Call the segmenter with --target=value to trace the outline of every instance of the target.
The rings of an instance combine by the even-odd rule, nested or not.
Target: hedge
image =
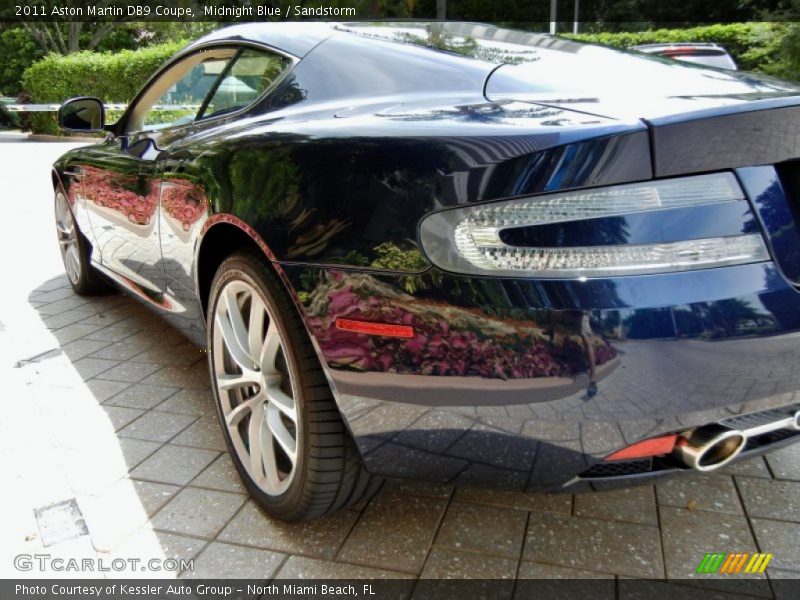
[[[789,31],[789,26],[785,23],[744,23],[718,24],[681,29],[659,29],[647,31],[608,33],[595,33],[571,35],[565,36],[576,40],[622,48],[643,44],[685,42],[707,42],[716,43],[726,48],[742,70],[755,71],[778,76],[790,77],[794,76],[783,59],[782,47],[784,38]]]
[[[60,103],[71,97],[83,95],[96,96],[110,103],[128,103],[149,78],[162,64],[184,46],[186,42],[172,42],[134,50],[125,50],[113,53],[99,53],[86,51],[65,55],[51,54],[30,66],[22,75],[22,86],[25,101],[35,103]],[[30,129],[37,133],[60,134],[55,113],[33,113],[28,116]]]

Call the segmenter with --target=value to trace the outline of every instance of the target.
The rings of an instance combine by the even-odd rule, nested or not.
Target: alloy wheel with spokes
[[[106,292],[110,289],[109,282],[93,265],[91,261],[92,246],[82,233],[75,218],[72,208],[63,189],[58,187],[55,194],[55,220],[58,243],[67,276],[75,292],[84,295],[89,295]]]
[[[254,482],[268,495],[277,496],[285,492],[291,483],[296,471],[300,430],[294,394],[294,384],[286,361],[278,327],[264,300],[253,286],[243,280],[232,280],[222,287],[214,314],[213,354],[216,380],[222,413],[234,448],[242,464]]]
[[[56,195],[55,206],[56,225],[59,245],[67,276],[73,286],[78,285],[81,277],[81,269],[80,250],[77,227],[66,197],[63,192],[58,191]]]
[[[236,469],[252,496],[272,515],[290,521],[310,518],[330,513],[369,497],[379,489],[382,480],[369,474],[364,468],[354,442],[345,426],[319,360],[294,302],[274,269],[257,250],[241,250],[222,260],[211,282],[206,313],[210,372],[222,429]]]

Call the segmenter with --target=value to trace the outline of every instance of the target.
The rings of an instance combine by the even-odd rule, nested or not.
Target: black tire
[[[273,268],[256,253],[242,251],[231,255],[222,262],[212,282],[207,311],[207,322],[210,374],[220,423],[234,464],[248,490],[269,514],[286,521],[304,520],[328,514],[372,496],[381,486],[382,480],[366,472],[356,447],[344,424],[316,354],[296,308]],[[232,281],[242,281],[258,291],[261,300],[265,302],[279,333],[285,364],[293,381],[292,387],[297,415],[297,454],[294,474],[287,490],[277,495],[271,495],[256,483],[249,473],[237,451],[224,416],[216,374],[214,346],[214,321],[223,288]]]
[[[66,200],[66,196],[61,189],[56,189],[55,201],[57,232],[60,242],[60,249],[68,279],[74,291],[80,295],[96,295],[106,293],[111,290],[112,286],[107,278],[90,263],[92,248],[90,243],[80,230],[71,208]],[[66,255],[65,244],[61,242],[64,235],[60,231],[58,226],[59,218],[58,202],[63,202],[65,212],[63,218],[69,220],[74,230],[74,240],[77,250],[78,272],[76,277],[74,273],[70,274]]]

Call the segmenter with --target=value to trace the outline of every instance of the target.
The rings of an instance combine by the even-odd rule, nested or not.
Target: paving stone
[[[122,452],[102,450],[91,445],[79,450],[61,450],[58,459],[61,463],[63,472],[67,477],[74,492],[92,495],[97,495],[103,493],[121,479],[125,478],[129,470]]]
[[[421,579],[486,579],[490,580],[503,579],[513,579],[516,573],[518,561],[494,556],[489,556],[456,550],[435,547],[431,550],[421,575]],[[506,593],[510,592],[513,586],[510,580]],[[503,588],[496,588],[496,593],[503,594]],[[420,582],[416,592],[420,591],[419,587],[424,582]],[[480,595],[480,590],[475,590],[476,595]],[[419,592],[415,596],[420,596]]]
[[[78,499],[81,510],[85,518],[96,550],[106,552],[110,551],[131,535],[172,498],[180,488],[170,485],[125,479],[120,481],[103,493],[97,496],[84,495]]]
[[[107,401],[106,405],[118,406],[148,410],[155,407],[177,391],[177,388],[150,385],[138,383],[130,386],[126,389],[118,393]]]
[[[520,509],[531,511],[540,511],[570,514],[572,507],[572,496],[568,494],[549,494],[496,490],[474,487],[457,488],[455,495],[455,499],[459,500]]]
[[[41,294],[37,294],[36,299],[37,301],[49,303],[54,302],[68,298],[75,297],[75,293],[66,281],[67,285],[63,285]]]
[[[131,408],[112,406],[104,406],[103,410],[108,417],[113,426],[115,431],[117,431],[121,429],[144,414],[145,411]]]
[[[157,451],[131,471],[131,477],[152,481],[185,485],[195,477],[218,456],[217,452],[206,450],[172,445],[168,444],[163,446]]]
[[[201,360],[206,359],[207,354],[202,352],[201,349],[189,342],[185,342],[176,346],[165,345],[160,343],[136,354],[132,359],[138,362],[145,362],[157,364],[161,366],[184,367],[188,367]]]
[[[651,484],[600,492],[579,494],[575,495],[575,515],[618,521],[624,521],[652,525],[658,525],[654,488]]]
[[[172,396],[163,402],[157,407],[159,411],[170,412],[181,414],[198,415],[216,415],[216,410],[214,404],[213,392],[207,387],[202,389],[182,389]]]
[[[668,579],[681,580],[691,579],[706,588],[735,593],[746,593],[763,596],[769,589],[765,588],[766,578],[762,575],[752,575],[733,577],[726,575],[715,576],[696,573],[696,569],[707,552],[755,552],[757,548],[746,519],[741,516],[705,511],[690,511],[685,509],[669,507],[660,507],[661,533]]]
[[[91,328],[91,332],[85,335],[86,339],[113,342],[118,342],[127,338],[136,332],[137,328],[130,326],[122,326],[117,324],[104,326],[96,325],[82,324],[83,327]]]
[[[159,512],[153,520],[154,528],[206,538],[213,538],[222,530],[225,525],[244,503],[246,498],[242,495],[212,490],[193,488],[184,488]]]
[[[74,323],[51,333],[62,346],[76,340],[84,338],[92,340],[99,340],[100,338],[91,337],[101,328],[100,326],[77,323]]]
[[[87,357],[76,361],[72,364],[74,368],[84,380],[86,380],[97,376],[111,369],[120,365],[119,361]]]
[[[98,358],[102,358],[125,361],[131,359],[142,352],[142,348],[138,345],[123,341],[121,342],[115,342],[106,345],[101,349],[95,352],[92,356]]]
[[[287,523],[274,519],[261,510],[252,499],[247,504],[225,528],[219,536],[219,540],[270,549],[292,554],[300,554],[320,558],[333,559],[359,515],[351,511],[343,510],[329,516],[305,522]]]
[[[658,501],[661,506],[671,506],[684,509],[690,506],[692,510],[702,510],[741,515],[743,511],[739,497],[731,476],[714,473],[715,474],[690,474],[673,477],[657,484]]]
[[[234,466],[229,454],[224,453],[196,477],[190,484],[196,487],[203,487],[241,493],[245,493],[246,489]]]
[[[605,579],[613,581],[614,575],[607,573],[577,569],[541,563],[527,561],[523,560],[520,564],[518,574],[518,579],[575,579],[579,580],[583,579],[594,580]],[[613,585],[612,590],[613,595]]]
[[[757,539],[759,548],[763,553],[770,553],[774,555],[766,571],[771,575],[774,569],[782,569],[793,572],[796,579],[800,579],[800,545],[798,541],[800,537],[800,523],[790,523],[759,518],[751,518],[751,523]]]
[[[42,320],[45,325],[48,329],[57,329],[81,321],[94,313],[83,309],[72,309],[53,315],[45,316]]]
[[[771,481],[753,478],[740,477],[736,480],[749,517],[760,517],[793,521],[800,521],[800,482],[786,481]]]
[[[267,579],[273,577],[285,558],[282,554],[270,551],[215,542],[208,545],[194,561],[194,570],[183,576],[187,578],[208,578]]]
[[[83,323],[104,326],[109,326],[124,320],[128,316],[124,310],[114,309],[102,310],[98,306],[98,311],[81,321]],[[130,356],[125,356],[121,359],[127,358]]]
[[[93,379],[86,381],[86,385],[89,389],[94,397],[99,402],[104,402],[116,394],[124,390],[130,386],[130,384],[126,382],[120,382],[97,379]]]
[[[195,420],[195,418],[187,415],[180,415],[155,411],[150,411],[120,431],[121,436],[147,440],[164,442],[171,439]]]
[[[76,339],[76,340],[62,346],[61,351],[64,355],[68,357],[70,361],[76,361],[82,358],[89,356],[108,345],[108,342],[83,339]],[[108,358],[106,357],[98,356],[97,358]]]
[[[580,599],[593,600],[614,600],[616,591],[616,584],[614,575],[545,564],[522,561],[518,570],[514,596],[515,600],[526,600],[532,598],[562,598],[566,600],[576,600]]]
[[[440,548],[434,548],[428,557],[420,579],[414,590],[413,599],[444,598],[460,598],[466,595],[476,598],[508,599],[512,598],[517,561],[498,557],[481,555]],[[472,578],[472,583],[467,587],[462,582]]]
[[[367,507],[340,552],[338,558],[345,561],[374,567],[418,573],[421,569],[436,529],[443,514],[446,503],[443,499],[424,498],[389,492],[375,498]]]
[[[435,545],[461,550],[496,555],[503,557],[517,559],[523,543],[527,518],[527,513],[520,510],[461,502],[452,502],[448,507],[443,521],[435,541]]]
[[[420,496],[438,498],[449,498],[453,491],[453,486],[446,484],[416,481],[410,480],[391,480],[386,482],[384,489],[395,492]]]
[[[142,325],[130,339],[137,343],[148,344],[154,344],[166,348],[170,348],[187,341],[186,337],[178,330],[169,326],[163,321],[159,319],[153,319],[149,313],[132,318],[127,322],[133,325],[138,322]]]
[[[227,452],[227,447],[223,435],[219,421],[217,417],[206,416],[200,418],[178,435],[172,442],[176,444],[209,449],[216,450],[222,452]]]
[[[178,486],[153,482],[132,480],[128,480],[133,487],[143,508],[148,516],[152,516],[166,504],[180,489]]]
[[[771,478],[771,475],[762,456],[741,460],[737,460],[720,469],[717,473],[727,475],[739,475],[755,477]]]
[[[200,389],[204,389],[208,387],[208,373],[204,366],[195,366],[186,368],[174,367],[165,367],[148,376],[144,381],[144,383],[159,385],[175,386],[181,388]],[[145,365],[149,363],[137,363]]]
[[[54,546],[62,542],[87,535],[88,531],[83,515],[74,497],[63,501],[34,509],[34,513],[40,533],[43,545],[47,547]]]
[[[56,301],[47,303],[48,302],[41,303],[36,311],[44,315],[53,315],[89,304],[90,302],[87,298],[75,295],[73,295]]]
[[[103,372],[96,377],[103,379],[135,383],[140,381],[158,369],[158,365],[154,365],[149,363],[138,363],[130,361],[125,361],[117,366]]]
[[[792,445],[770,453],[765,456],[767,462],[775,477],[779,479],[800,480],[800,444],[796,443]]]
[[[663,577],[663,563],[657,528],[633,523],[604,521],[546,513],[531,513],[523,555],[523,559],[575,568],[642,577]]]
[[[156,559],[162,561],[167,558],[179,561],[191,561],[209,543],[204,540],[155,530],[148,524],[138,530],[114,549],[109,556],[109,562],[116,558],[123,558],[126,562],[132,559],[139,559],[139,565],[113,575],[121,577],[134,577],[138,578],[143,576],[166,577],[174,573],[161,571],[153,572],[141,572],[141,565],[146,565],[150,559]],[[213,577],[219,577],[218,573]]]
[[[129,470],[131,470],[140,463],[155,452],[161,445],[161,443],[144,440],[139,440],[131,438],[119,438],[118,443],[120,451]]]
[[[397,590],[401,596],[403,591],[409,592],[413,586],[413,577],[407,573],[379,569],[300,556],[290,556],[275,576],[276,579],[403,579],[410,580],[399,585]],[[399,596],[392,593],[392,597]]]

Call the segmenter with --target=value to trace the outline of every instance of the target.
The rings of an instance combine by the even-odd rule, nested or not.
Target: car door
[[[158,210],[161,192],[160,158],[188,133],[205,100],[236,54],[236,48],[221,47],[202,50],[172,63],[150,82],[129,107],[119,123],[116,136],[112,136],[88,152],[76,170],[79,188],[89,218],[94,246],[102,265],[134,292],[165,308],[170,308],[164,296],[166,277],[160,245],[160,222]]]
[[[160,159],[161,192],[159,208],[160,238],[166,278],[165,300],[175,306],[166,317],[190,338],[200,343],[205,343],[205,325],[195,286],[194,267],[198,239],[211,212],[211,202],[227,169],[219,166],[227,132],[236,127],[236,121],[256,112],[259,105],[293,65],[293,60],[289,57],[261,47],[242,46],[211,90],[201,110],[185,136],[171,142],[168,152],[162,152]]]

